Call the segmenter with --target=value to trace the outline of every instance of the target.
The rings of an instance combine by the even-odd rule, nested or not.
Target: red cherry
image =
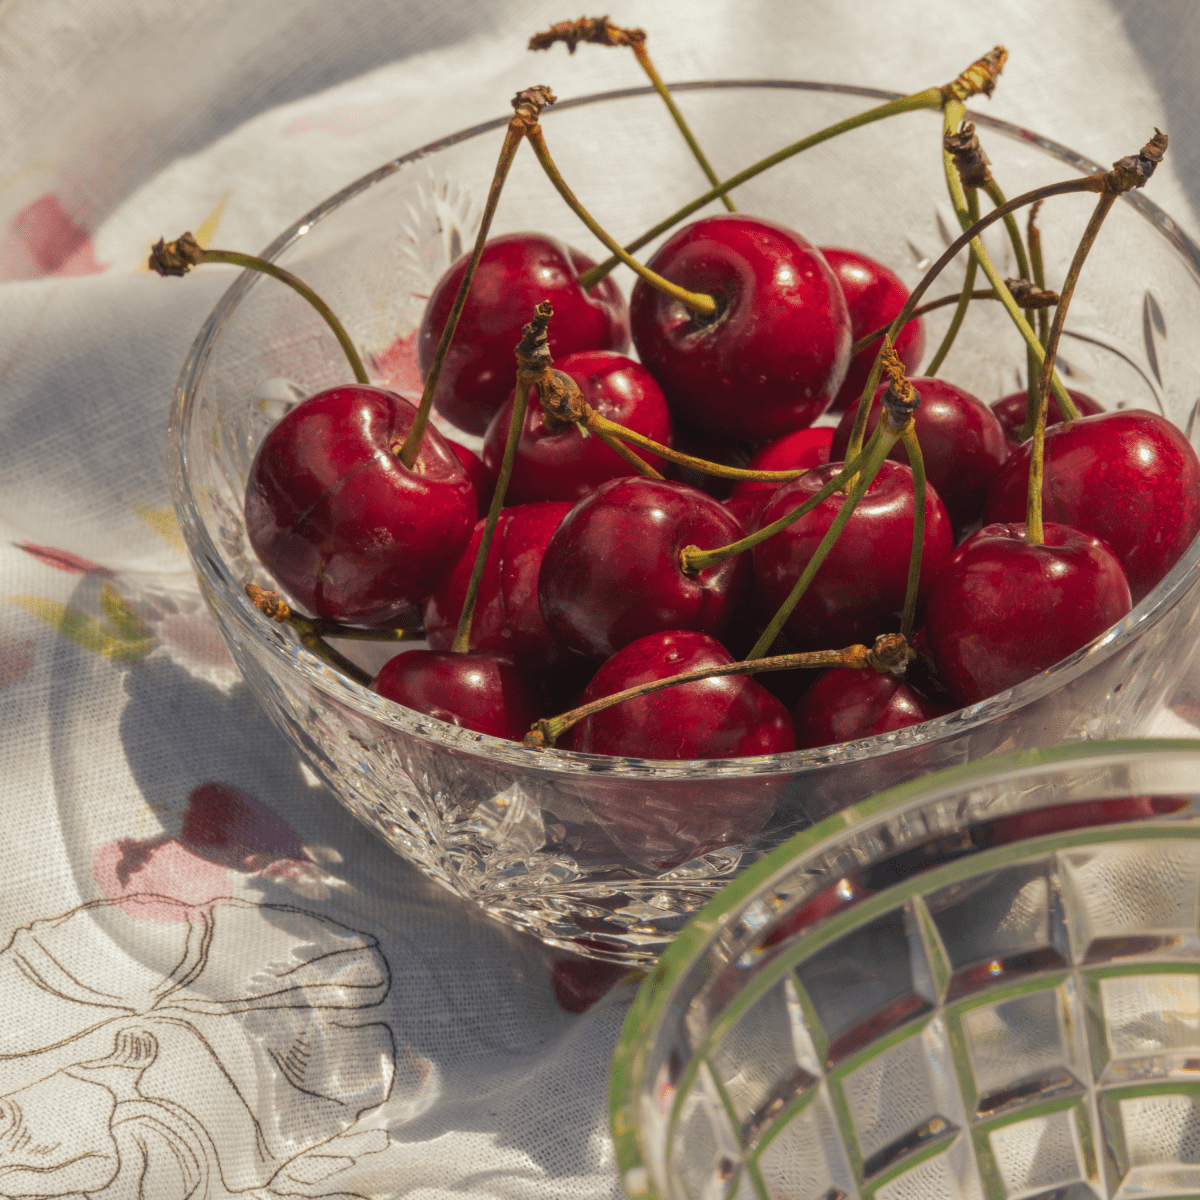
[[[1020,440],[1016,435],[1024,423],[1027,409],[1027,392],[1021,391],[1004,396],[990,405],[1012,445],[1020,445]],[[1086,393],[1072,389],[1067,389],[1081,416],[1095,415],[1105,411],[1101,405]],[[1047,425],[1060,424],[1064,418],[1056,397],[1050,393],[1047,415]]]
[[[821,252],[837,277],[847,304],[851,325],[852,340],[856,341],[871,331],[891,322],[907,302],[910,292],[900,277],[884,265],[860,252],[842,248],[822,247]],[[860,399],[882,341],[882,336],[852,357],[844,382],[830,406],[830,411],[841,412],[850,404]],[[896,337],[895,348],[908,374],[914,372],[920,364],[925,348],[924,320],[918,318],[905,324]]]
[[[796,430],[769,444],[757,452],[746,465],[751,470],[778,470],[807,469],[829,462],[834,432],[830,426]],[[748,533],[757,529],[759,515],[763,507],[781,484],[757,481],[743,480],[735,484],[725,504],[739,519]]]
[[[698,318],[678,301],[639,280],[632,293],[630,315],[638,355],[660,383],[674,412],[681,419],[708,430],[750,440],[766,440],[810,424],[824,411],[844,379],[851,337],[845,302],[834,274],[819,252],[797,233],[773,222],[737,213],[705,218],[674,233],[655,254],[649,266],[667,279],[692,291],[712,295],[721,307],[714,318]]]
[[[1200,531],[1200,461],[1186,437],[1163,416],[1143,410],[1128,410],[1087,417],[1046,430],[1043,491],[1043,520],[1084,529],[1102,539],[1123,566],[1135,604],[1163,578]],[[1024,520],[1032,440],[1014,451],[989,492],[984,518],[987,523]]]
[[[493,736],[519,741],[539,717],[537,693],[524,672],[503,656],[486,651],[459,653],[417,649],[404,652],[387,661],[369,686],[380,695],[422,713],[457,726]]]
[[[555,962],[551,969],[551,983],[555,998],[561,1008],[568,1013],[577,1014],[585,1011],[601,999],[631,971],[628,965],[604,962],[573,955]]]
[[[922,696],[901,679],[872,670],[841,667],[822,672],[800,700],[793,712],[798,748],[815,748],[885,733],[920,723],[951,711],[948,707]]]
[[[578,722],[559,743],[565,748],[594,753],[665,760],[741,757],[780,753],[795,749],[791,719],[783,705],[749,675],[735,675],[682,684],[615,705]],[[648,635],[622,648],[602,665],[581,696],[581,705],[625,689],[684,672],[731,664],[735,660],[719,642],[704,633],[671,630]]]
[[[1078,828],[1129,821],[1146,819],[1156,815],[1172,813],[1186,806],[1190,801],[1175,797],[1154,797],[1140,796],[1071,803],[996,818],[987,823],[991,845],[999,845]]]
[[[1120,564],[1099,538],[1071,527],[1045,523],[1043,545],[1028,545],[1023,524],[988,524],[964,541],[935,579],[928,599],[926,629],[932,654],[945,685],[962,704],[972,704],[1014,686],[1048,668],[1092,640],[1131,609],[1129,588]]]
[[[720,502],[682,483],[634,476],[608,481],[579,502],[562,522],[547,547],[538,582],[542,612],[553,635],[576,652],[589,658],[605,658],[629,643],[662,629],[689,629],[716,635],[728,626],[749,582],[750,567],[745,555],[734,556],[693,576],[683,572],[679,553],[689,545],[712,550],[743,538],[742,527]]]
[[[434,400],[435,407],[450,421],[468,433],[481,434],[514,385],[513,349],[537,303],[548,300],[555,310],[549,333],[549,347],[554,359],[580,349],[624,349],[628,342],[628,313],[616,284],[608,277],[586,294],[579,286],[578,275],[595,264],[587,256],[542,233],[514,233],[493,238],[487,243],[440,374]],[[470,258],[469,252],[454,263],[438,282],[427,304],[417,343],[418,362],[423,379],[429,373],[440,337]]]
[[[477,500],[477,511],[479,516],[484,516],[489,509],[495,485],[495,476],[485,467],[481,458],[468,448],[453,440],[446,439],[451,449],[462,464],[476,492]]]
[[[801,650],[836,649],[859,643],[870,645],[879,634],[897,629],[906,591],[914,509],[912,476],[909,468],[886,460],[855,510],[847,526],[785,625]],[[753,549],[759,608],[772,613],[779,608],[832,523],[845,497],[837,492],[808,514]],[[926,595],[931,581],[954,549],[949,517],[934,487],[927,488],[925,537],[922,556],[920,597]],[[817,467],[777,491],[761,513],[760,528],[784,516],[811,497],[844,468],[840,462]]]
[[[538,576],[548,541],[572,506],[566,502],[545,502],[502,509],[481,580],[471,625],[470,647],[508,655],[515,660],[531,660],[544,667],[557,663],[566,656],[545,625],[538,600]],[[427,640],[433,649],[448,650],[453,641],[486,521],[479,521],[461,557],[426,604],[424,619]]]
[[[476,494],[457,456],[437,431],[427,427],[414,469],[404,468],[397,453],[416,414],[412,405],[394,393],[362,384],[331,388],[308,398],[285,416],[268,432],[251,467],[245,502],[246,533],[259,559],[299,605],[319,617],[357,624],[383,624],[397,618],[410,605],[423,601],[458,557],[469,536],[477,508]]]
[[[574,425],[551,433],[535,389],[530,394],[527,412],[505,498],[506,503],[517,504],[543,500],[578,500],[609,479],[632,474],[634,469],[595,435],[584,437]],[[672,422],[661,390],[647,369],[633,360],[610,351],[578,351],[553,363],[553,367],[575,379],[587,404],[603,416],[661,444],[671,444]],[[498,475],[506,444],[514,400],[512,392],[490,423],[484,440],[483,462],[493,476]],[[655,469],[662,471],[663,459],[634,446],[637,453]]]
[[[936,488],[956,529],[963,530],[981,517],[988,490],[1008,457],[1009,445],[1001,425],[987,405],[963,389],[939,379],[918,377],[911,380],[921,399],[914,417],[914,428],[919,441],[928,481]],[[830,454],[833,459],[844,460],[858,408],[857,399],[846,410],[836,430]],[[909,458],[902,442],[895,443],[888,458],[907,464]],[[867,417],[868,437],[878,424],[881,408],[877,402]],[[877,399],[888,389],[885,383],[877,393]]]

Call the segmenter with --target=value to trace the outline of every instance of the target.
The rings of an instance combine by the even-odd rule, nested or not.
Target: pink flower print
[[[423,381],[416,359],[416,340],[419,332],[415,330],[406,336],[398,338],[380,354],[368,354],[366,363],[373,375],[389,387],[404,395],[419,397],[423,390]]]
[[[0,693],[20,682],[28,672],[34,661],[34,642],[30,639],[0,639]]]
[[[101,848],[93,861],[93,877],[104,898],[114,902],[131,916],[161,923],[188,922],[192,910],[207,907],[229,892],[226,869],[191,853],[175,840],[143,841],[128,839],[108,843]]]
[[[78,276],[102,273],[108,265],[97,262],[88,231],[70,219],[56,194],[47,192],[16,214],[0,242],[0,280],[31,279],[49,275]]]
[[[71,552],[48,546],[26,543],[13,543],[19,548],[49,567],[69,573],[90,574],[103,578],[115,578],[115,572]]]

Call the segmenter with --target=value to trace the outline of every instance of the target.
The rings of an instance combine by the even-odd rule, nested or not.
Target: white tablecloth
[[[0,721],[0,947],[0,1195],[145,1196],[618,1197],[605,1113],[607,1062],[632,989],[622,984],[581,1016],[564,1011],[550,987],[555,954],[450,898],[346,816],[255,707],[199,603],[171,512],[162,452],[170,394],[188,346],[231,274],[211,268],[181,284],[148,275],[141,266],[152,239],[202,228],[222,247],[255,250],[324,197],[390,157],[504,111],[517,88],[545,81],[562,97],[644,82],[629,54],[590,48],[528,55],[528,35],[574,13],[544,0],[339,0],[215,0],[187,6],[163,0],[41,0],[0,5]],[[644,25],[665,78],[768,77],[836,80],[907,91],[945,81],[997,41],[1012,55],[989,112],[1043,132],[1104,163],[1139,148],[1157,124],[1172,133],[1170,159],[1151,184],[1154,199],[1194,233],[1200,204],[1200,11],[1189,3],[839,0],[660,0],[611,10],[615,22]],[[1192,733],[1196,684],[1160,715],[1156,733]]]

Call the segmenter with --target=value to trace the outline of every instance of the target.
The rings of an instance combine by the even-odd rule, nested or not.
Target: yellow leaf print
[[[149,630],[108,582],[101,589],[101,604],[106,616],[104,623],[52,599],[31,595],[13,595],[6,597],[52,628],[87,649],[116,661],[135,661],[145,657],[153,645],[153,638]]]
[[[134,507],[138,516],[158,534],[181,552],[185,551],[185,544],[174,515],[173,509],[155,509],[139,505]]]

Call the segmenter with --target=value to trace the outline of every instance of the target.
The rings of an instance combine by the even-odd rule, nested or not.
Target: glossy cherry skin
[[[471,450],[459,443],[450,439],[446,439],[451,449],[462,464],[476,492],[478,515],[482,517],[488,512],[495,486],[495,477],[485,466],[481,458]]]
[[[641,359],[659,381],[678,419],[710,431],[759,442],[809,425],[823,413],[841,385],[849,361],[850,323],[840,285],[819,251],[796,232],[769,221],[740,214],[726,214],[702,219],[674,233],[650,260],[652,269],[685,289],[714,296],[721,308],[714,318],[697,318],[684,305],[639,279],[632,292],[630,314],[634,341]]]
[[[840,649],[853,644],[871,645],[879,634],[897,631],[906,590],[914,511],[912,474],[908,467],[885,460],[842,534],[784,627],[802,650]],[[832,523],[844,497],[837,492],[810,512],[754,549],[755,586],[760,610],[772,614],[780,607]],[[920,599],[954,548],[951,523],[935,488],[928,487],[926,497],[926,527],[921,563]],[[818,467],[778,490],[761,513],[760,528],[788,514],[819,490],[845,466],[839,462]]]
[[[798,748],[814,748],[872,736],[911,726],[944,714],[950,709],[923,696],[901,679],[869,669],[838,667],[822,672],[792,711]]]
[[[1017,435],[1025,420],[1027,404],[1027,393],[1022,391],[1009,394],[992,403],[990,407],[1004,429],[1011,446],[1022,444]],[[1105,411],[1100,404],[1087,394],[1073,389],[1067,389],[1081,416],[1095,415]],[[1047,412],[1047,425],[1060,424],[1064,418],[1056,397],[1051,392]]]
[[[433,404],[456,427],[480,435],[515,384],[514,350],[524,325],[532,319],[536,305],[549,300],[555,312],[549,331],[549,348],[554,359],[583,348],[624,350],[628,343],[629,330],[626,303],[610,276],[586,294],[578,283],[579,274],[595,264],[587,256],[546,234],[514,233],[493,238],[487,243],[440,374]],[[429,373],[442,332],[470,258],[469,252],[453,264],[438,282],[428,302],[417,341],[418,364],[423,378]]]
[[[370,684],[371,690],[406,707],[454,725],[496,737],[519,741],[539,717],[538,692],[525,672],[504,656],[485,651],[458,653],[429,650],[408,650],[387,661]]]
[[[985,525],[960,546],[935,580],[927,604],[926,636],[941,679],[961,704],[969,705],[1012,687],[1049,668],[1096,637],[1131,610],[1129,586],[1118,561],[1098,537],[1067,526],[1045,523],[1043,546],[1026,543],[1024,523]]]
[[[540,502],[501,510],[480,584],[470,631],[470,648],[502,653],[518,661],[528,660],[544,668],[558,664],[567,654],[545,626],[538,600],[538,578],[547,543],[572,506],[566,502]],[[448,650],[453,642],[485,522],[480,520],[458,562],[426,603],[424,619],[427,640],[433,649]]]
[[[505,500],[509,505],[547,500],[578,500],[609,479],[632,474],[635,470],[596,436],[585,436],[573,425],[553,433],[549,428],[536,389],[532,391]],[[613,351],[579,351],[554,362],[554,368],[570,376],[579,385],[584,401],[601,415],[659,443],[671,445],[672,423],[663,393],[645,366]],[[500,472],[515,398],[512,393],[490,423],[484,439],[483,462],[494,477]],[[663,471],[663,459],[634,446],[637,453],[656,470]]]
[[[559,744],[565,748],[593,753],[666,760],[745,757],[794,750],[792,723],[786,708],[749,675],[736,675],[687,683],[629,700],[577,722]],[[728,665],[735,661],[726,649],[713,638],[700,632],[671,630],[651,634],[624,647],[602,665],[581,696],[581,704],[658,679],[706,667]]]
[[[824,426],[794,431],[763,447],[745,464],[748,470],[776,470],[807,469],[829,462],[834,429]],[[739,519],[748,533],[757,529],[759,513],[781,484],[766,482],[745,480],[737,482],[725,504]]]
[[[750,565],[743,553],[691,576],[684,574],[679,555],[687,545],[713,550],[743,538],[741,526],[720,502],[682,483],[633,476],[609,481],[580,501],[562,522],[547,547],[539,578],[539,594],[543,617],[554,636],[578,654],[595,659],[606,658],[629,643],[663,629],[688,629],[718,636],[728,625],[749,585]]]
[[[1178,560],[1200,530],[1200,461],[1184,434],[1162,416],[1142,409],[1099,414],[1049,428],[1046,435],[1042,504],[1043,520],[1081,528],[1103,539],[1125,570],[1134,604],[1141,600]],[[984,518],[987,523],[1024,521],[1032,440],[1014,451],[990,491]]]
[[[898,275],[882,264],[860,252],[843,248],[822,247],[821,252],[837,277],[847,303],[853,341],[892,321],[907,301],[910,291]],[[881,344],[882,337],[853,356],[841,387],[830,406],[830,411],[841,412],[850,404],[860,399]],[[924,354],[925,332],[923,320],[918,318],[905,324],[896,337],[895,348],[908,374],[916,371]]]
[[[940,379],[919,377],[911,380],[921,399],[913,421],[920,446],[927,479],[936,488],[956,529],[962,530],[980,519],[989,488],[1008,457],[1010,445],[997,418],[985,403],[963,389]],[[830,458],[844,460],[858,408],[857,400],[847,408],[834,435]],[[908,464],[907,449],[898,440],[888,455],[892,460]],[[868,416],[868,437],[878,424],[881,408],[877,401]],[[885,383],[877,393],[877,399],[888,390]]]
[[[246,533],[261,562],[299,605],[318,617],[363,625],[385,624],[428,596],[460,555],[476,517],[476,494],[457,456],[437,431],[427,427],[414,470],[403,466],[397,453],[416,413],[412,405],[392,392],[363,385],[347,385],[322,391],[299,404],[268,432],[251,467],[245,502]]]

